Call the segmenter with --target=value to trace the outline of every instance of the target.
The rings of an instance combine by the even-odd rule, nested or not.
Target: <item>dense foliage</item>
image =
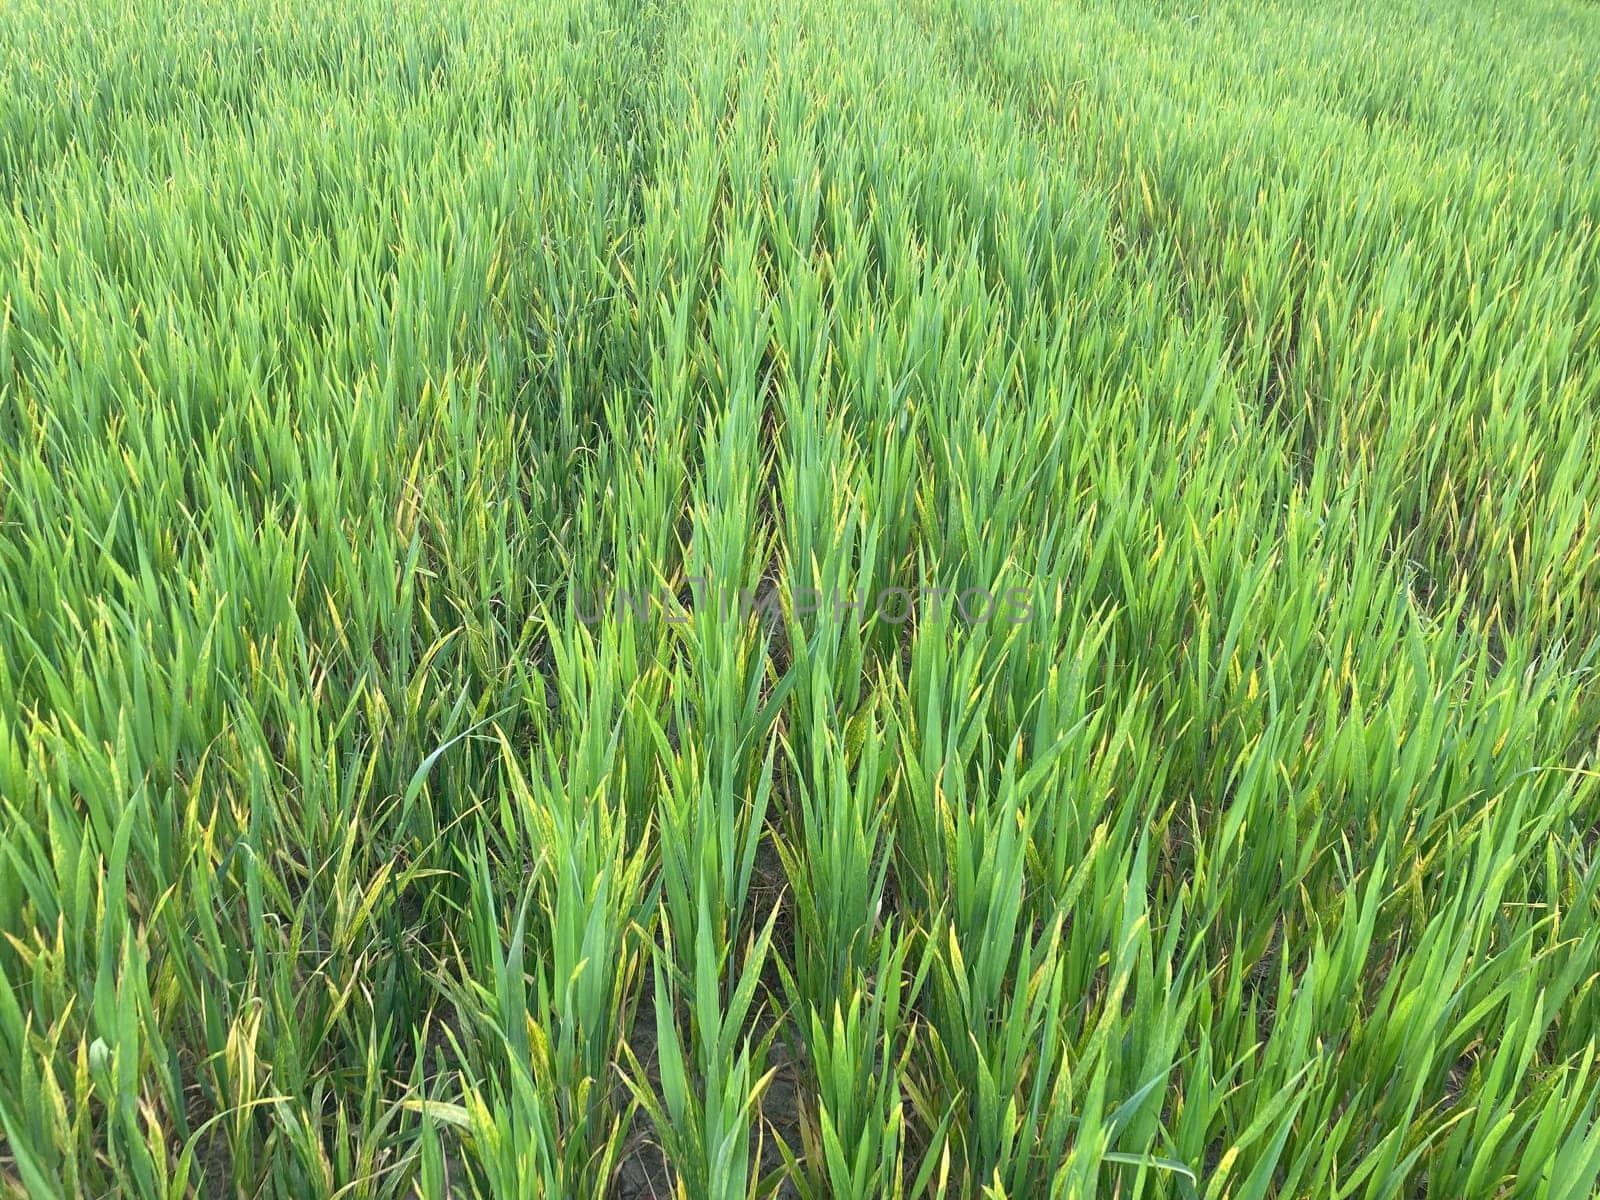
[[[1582,1200],[1600,1176],[1600,781],[1591,773],[1600,725],[1600,9],[1571,2],[1162,0],[8,0],[0,26],[0,1193],[45,1197],[747,1197],[1529,1197]]]

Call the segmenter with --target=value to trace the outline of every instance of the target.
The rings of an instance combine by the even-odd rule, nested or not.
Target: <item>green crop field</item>
[[[1587,1200],[1600,1180],[1600,6],[1557,0],[0,0],[0,1196],[358,1200],[1049,1198]]]

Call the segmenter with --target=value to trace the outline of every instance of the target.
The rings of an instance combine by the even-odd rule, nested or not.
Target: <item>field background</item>
[[[1587,3],[1327,0],[645,0],[5,0],[0,6],[0,1194],[36,1197],[747,1197],[1590,1197],[1600,1170],[1600,787],[1594,775],[1600,641],[1600,10]],[[924,591],[910,610],[801,612],[799,588],[868,601],[886,589],[1024,590],[1030,619],[969,619]],[[659,603],[581,620],[605,596],[692,596],[692,577],[778,602],[673,621]]]

